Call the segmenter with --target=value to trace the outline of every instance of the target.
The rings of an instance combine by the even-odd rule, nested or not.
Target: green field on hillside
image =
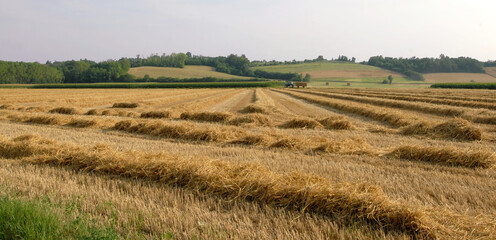
[[[378,88],[391,87],[428,87],[428,85],[422,85],[422,82],[409,80],[402,75],[398,73],[372,66],[348,62],[315,62],[313,63],[291,64],[283,65],[265,66],[253,68],[271,72],[295,72],[305,74],[310,74],[311,78],[309,85],[311,87],[326,87],[330,86],[335,87],[346,87],[348,83],[352,84],[356,87],[374,87]],[[381,83],[390,75],[394,76],[393,85],[385,84]]]
[[[147,74],[152,78],[164,77],[179,78],[183,79],[194,78],[198,78],[211,77],[223,79],[248,79],[248,77],[237,76],[219,72],[216,72],[213,67],[205,66],[185,66],[184,68],[162,67],[151,67],[147,66],[145,67],[141,67],[131,68],[128,73],[135,76],[139,78],[143,78]]]

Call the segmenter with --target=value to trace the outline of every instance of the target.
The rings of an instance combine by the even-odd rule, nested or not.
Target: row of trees
[[[37,63],[33,63],[13,62],[0,61],[0,84],[16,84],[14,83],[23,84],[52,83],[61,83],[64,77],[62,73],[56,69],[48,66]]]
[[[325,58],[321,55],[314,59],[306,59],[302,61],[293,60],[291,61],[275,61],[277,60],[268,61],[264,60],[260,61],[252,61],[251,64],[253,66],[265,66],[282,65],[299,64],[303,63],[324,62],[351,62],[355,63],[356,59],[355,57],[348,58],[348,57],[343,55],[339,55],[336,59],[333,58],[329,60]]]
[[[410,58],[395,58],[379,56],[371,57],[367,63],[369,65],[375,66],[398,72],[402,73],[414,80],[425,80],[421,73],[434,73],[443,72],[447,73],[456,72],[484,73],[483,64],[475,59],[464,57],[452,58],[442,55],[438,58],[418,58],[414,57]]]
[[[151,56],[144,58],[140,57],[138,54],[136,58],[129,58],[130,66],[133,67],[148,66],[165,67],[169,67],[184,68],[185,64],[185,62],[188,57],[186,54],[182,53],[173,53],[169,55],[166,55],[165,53],[161,55],[156,54],[152,54]]]
[[[63,74],[63,83],[84,83],[107,82],[127,81],[126,79],[132,77],[126,73],[130,68],[130,60],[123,58],[117,61],[110,60],[97,63],[93,61],[86,60],[74,61],[55,62],[53,63],[47,62],[47,65],[52,67],[59,71]]]
[[[484,67],[496,67],[496,61],[488,61],[484,63]]]

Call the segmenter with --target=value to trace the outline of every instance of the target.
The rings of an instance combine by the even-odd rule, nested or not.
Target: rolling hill
[[[372,66],[347,62],[315,62],[313,63],[308,63],[284,65],[280,65],[256,67],[255,69],[259,69],[270,72],[296,72],[301,73],[304,75],[308,73],[311,77],[310,85],[315,87],[324,86],[329,82],[330,86],[338,86],[345,85],[349,82],[356,86],[357,84],[362,85],[373,85],[382,84],[382,81],[391,75],[395,78],[394,83],[406,83],[410,82],[418,84],[418,81],[409,81],[401,74],[387,70]]]
[[[425,82],[430,83],[458,83],[471,82],[473,79],[473,82],[487,83],[488,82],[496,82],[496,77],[489,75],[491,74],[477,73],[432,73],[428,74],[423,74],[425,78]],[[487,69],[485,70],[489,73]]]
[[[496,77],[496,67],[487,67],[485,68],[484,68],[487,74],[492,76],[495,77]]]
[[[237,76],[224,73],[216,72],[213,67],[205,66],[186,66],[183,68],[161,67],[152,67],[147,66],[141,67],[131,68],[128,73],[135,76],[139,78],[143,78],[147,74],[153,78],[162,77],[181,78],[179,79],[190,78],[196,78],[213,77],[223,79],[248,79],[248,77]]]

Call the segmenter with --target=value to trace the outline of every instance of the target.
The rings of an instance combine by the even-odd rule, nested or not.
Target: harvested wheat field
[[[496,92],[487,90],[387,89],[332,89],[0,89],[0,186],[4,195],[28,199],[42,199],[56,206],[66,206],[65,214],[83,214],[99,224],[111,227],[118,238],[129,239],[496,239]]]

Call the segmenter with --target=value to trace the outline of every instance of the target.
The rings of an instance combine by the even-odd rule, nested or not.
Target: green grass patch
[[[120,238],[112,228],[98,226],[93,222],[91,222],[85,217],[68,210],[69,208],[64,209],[51,203],[48,199],[26,200],[15,199],[4,196],[0,198],[0,239],[27,239],[25,240],[35,239],[115,239]]]
[[[264,87],[279,87],[284,85],[284,82],[280,81],[260,81],[256,82],[212,82],[190,83],[105,83],[73,84],[41,84],[28,86],[27,88],[241,88]]]
[[[431,85],[431,88],[451,88],[470,89],[496,89],[496,83],[439,83]]]

